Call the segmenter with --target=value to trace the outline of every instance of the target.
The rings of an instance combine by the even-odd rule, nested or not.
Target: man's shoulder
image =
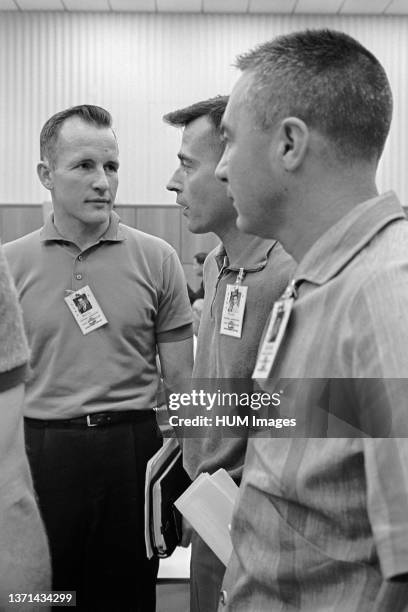
[[[40,249],[41,242],[40,238],[42,227],[30,233],[16,239],[10,242],[4,243],[3,246],[4,252],[10,264],[16,259],[23,257],[33,257],[36,251]]]
[[[408,223],[404,220],[401,222],[397,221],[388,225],[381,231],[362,249],[351,263],[350,268],[351,274],[359,278],[358,289],[365,289],[375,286],[381,287],[381,283],[385,283],[382,287],[388,284],[395,285],[403,280],[404,290],[408,281]]]
[[[158,254],[159,253],[165,256],[169,255],[175,252],[175,249],[167,242],[161,238],[142,231],[136,228],[126,225],[121,222],[119,225],[120,230],[126,239],[126,244],[129,246],[134,246],[139,249]]]

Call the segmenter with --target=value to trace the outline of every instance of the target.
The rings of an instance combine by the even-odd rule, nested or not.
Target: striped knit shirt
[[[408,223],[395,196],[389,193],[359,205],[318,239],[300,263],[295,273],[298,292],[284,337],[269,378],[263,384],[268,391],[282,391],[281,415],[298,417],[298,431],[267,437],[264,431],[250,439],[239,497],[232,523],[233,552],[224,583],[226,608],[235,612],[400,612],[408,610],[408,348]]]

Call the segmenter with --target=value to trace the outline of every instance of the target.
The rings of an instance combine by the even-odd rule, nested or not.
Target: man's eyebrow
[[[178,153],[177,156],[181,162],[193,162],[192,158],[189,158],[189,157],[182,153]]]
[[[84,163],[94,163],[94,160],[90,156],[78,154],[77,156],[72,158],[71,163],[72,166]]]

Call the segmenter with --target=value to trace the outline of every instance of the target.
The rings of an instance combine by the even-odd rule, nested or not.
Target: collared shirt
[[[283,438],[253,437],[249,442],[241,490],[232,525],[234,552],[226,574],[227,608],[236,612],[278,612],[300,610],[304,612],[343,612],[400,611],[408,609],[408,586],[387,581],[408,571],[408,438],[340,437]],[[284,380],[295,379],[299,384],[292,385],[289,405],[303,423],[322,407],[321,380],[351,380],[353,408],[359,415],[353,426],[376,419],[379,410],[392,416],[383,435],[407,434],[408,324],[408,223],[395,196],[389,193],[359,205],[323,235],[302,259],[295,273],[298,291],[287,330],[265,389],[278,389]],[[381,394],[371,393],[377,382],[380,386]],[[374,435],[381,435],[381,419]],[[365,428],[357,427],[358,435],[366,434]],[[372,389],[366,382],[375,378]],[[341,414],[343,423],[348,415]],[[280,408],[285,411],[285,400]]]
[[[166,334],[189,325],[192,319],[181,265],[173,248],[162,240],[121,224],[117,213],[112,213],[109,227],[97,243],[83,251],[60,235],[50,217],[43,228],[6,245],[5,250],[21,301],[29,344],[32,352],[31,364],[32,375],[27,385],[26,415],[35,418],[69,418],[104,410],[149,409],[155,407],[158,381],[156,362],[156,343],[166,341]],[[108,321],[106,325],[84,336],[74,319],[64,299],[71,291],[76,291],[87,285],[91,288]]]
[[[241,380],[246,388],[252,388],[251,375],[255,363],[259,342],[266,319],[275,300],[279,298],[295,268],[294,262],[277,241],[254,238],[234,262],[229,262],[223,245],[219,245],[208,256],[204,265],[204,280],[205,294],[193,374],[193,382],[210,388],[214,391],[221,387],[224,392],[236,392]],[[195,438],[186,438],[183,443],[183,453],[185,468],[193,479],[203,471],[211,473],[221,467],[229,471],[233,478],[237,479],[241,477],[247,439],[247,433],[245,427],[237,437],[224,437],[222,429],[214,425]],[[241,338],[220,334],[221,321],[227,284],[234,284],[242,267],[244,271],[243,285],[248,287],[246,305]]]

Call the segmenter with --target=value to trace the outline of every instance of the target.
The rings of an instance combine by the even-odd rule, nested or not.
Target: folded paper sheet
[[[200,536],[223,563],[227,566],[232,550],[232,546],[230,534],[230,527],[233,509],[239,488],[224,469],[220,469],[212,475],[205,473],[201,474],[177,500],[174,504],[190,523]]]

